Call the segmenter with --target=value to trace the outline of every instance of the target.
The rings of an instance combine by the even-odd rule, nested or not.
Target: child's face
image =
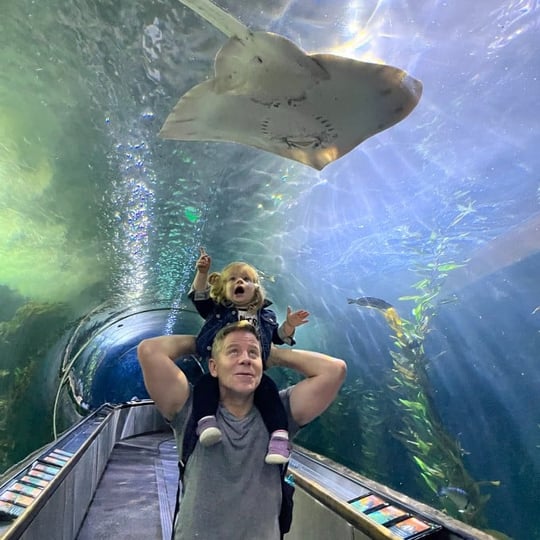
[[[254,299],[257,287],[257,277],[249,266],[245,265],[239,265],[229,269],[224,277],[225,281],[225,295],[228,300],[239,307],[247,307]]]

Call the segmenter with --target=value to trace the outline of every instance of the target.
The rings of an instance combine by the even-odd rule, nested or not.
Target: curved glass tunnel
[[[136,310],[130,309],[120,313],[106,313],[105,320],[101,311],[95,312],[80,323],[76,332],[72,334],[64,352],[63,364],[61,370],[62,376],[57,395],[57,404],[69,397],[69,402],[74,403],[83,415],[105,403],[117,403],[148,398],[137,357],[137,346],[143,339],[161,334],[168,324],[173,333],[194,334],[198,326],[198,314],[194,311],[175,309],[171,310],[170,306],[140,306]],[[178,362],[192,383],[205,369],[196,357],[178,358]],[[64,397],[61,391],[67,391],[69,395]],[[68,406],[65,415],[74,407]]]
[[[0,425],[0,468],[6,469],[100,403],[146,397],[134,350],[143,337],[172,332],[196,333],[202,322],[186,301],[200,245],[205,246],[217,271],[233,259],[255,264],[281,321],[288,305],[310,311],[310,323],[297,330],[298,347],[322,351],[348,361],[348,380],[333,407],[300,435],[299,443],[475,526],[522,540],[540,540],[535,497],[540,489],[540,416],[536,404],[540,383],[540,194],[537,113],[540,108],[538,37],[540,5],[526,0],[433,1],[345,0],[219,0],[218,4],[248,27],[282,34],[310,53],[328,53],[400,67],[424,83],[423,98],[407,118],[371,138],[319,172],[293,161],[235,143],[164,141],[156,135],[180,96],[212,75],[215,56],[227,37],[177,1],[7,0],[0,19]],[[468,505],[447,495],[449,487],[464,491]],[[292,373],[271,373],[282,386],[294,380]],[[189,360],[184,364],[196,374],[199,366]]]

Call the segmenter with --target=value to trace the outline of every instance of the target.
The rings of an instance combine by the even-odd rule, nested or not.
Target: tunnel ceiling
[[[539,213],[538,157],[533,116],[539,98],[538,59],[534,43],[535,13],[504,2],[453,2],[435,9],[435,4],[368,2],[221,2],[221,6],[250,27],[283,34],[309,52],[327,52],[399,66],[423,82],[425,91],[419,105],[405,121],[370,139],[320,173],[290,160],[232,143],[162,141],[156,136],[166,116],[183,92],[212,75],[214,56],[227,38],[179,2],[99,2],[93,5],[57,0],[53,3],[7,2],[3,17],[5,27],[1,38],[3,63],[0,126],[0,171],[3,206],[1,213],[3,265],[0,280],[15,298],[45,302],[69,301],[82,312],[102,301],[117,297],[120,306],[157,300],[182,301],[189,286],[199,245],[206,245],[216,269],[232,259],[245,258],[260,267],[272,296],[278,300],[286,289],[293,293],[281,303],[310,301],[312,286],[326,292],[327,303],[339,302],[356,290],[383,289],[393,297],[397,278],[405,288],[416,281],[409,268],[432,257],[434,235],[444,244],[448,259],[465,260],[494,239],[516,231],[516,241],[531,237],[527,251],[538,250],[538,237],[526,224]],[[514,263],[494,254],[492,267]]]
[[[534,522],[538,472],[538,420],[530,406],[538,396],[538,352],[540,345],[539,235],[540,197],[537,112],[540,108],[539,3],[525,0],[402,0],[219,0],[217,4],[250,28],[284,35],[308,53],[328,53],[402,68],[424,84],[420,103],[404,120],[372,137],[320,172],[291,160],[234,143],[164,141],[157,134],[181,95],[213,75],[215,53],[226,43],[226,36],[177,0],[3,0],[0,18],[0,438],[0,468],[9,466],[50,439],[52,402],[62,378],[69,379],[70,395],[62,394],[61,406],[81,413],[104,401],[143,397],[144,387],[135,354],[136,343],[148,335],[174,331],[195,333],[202,323],[186,302],[199,246],[205,246],[217,271],[232,260],[243,259],[257,266],[280,321],[289,306],[310,311],[310,322],[297,331],[298,347],[328,352],[347,361],[350,383],[339,400],[339,415],[330,417],[332,429],[341,429],[336,459],[364,467],[368,455],[381,460],[371,469],[402,487],[398,463],[418,477],[421,472],[397,434],[389,444],[397,453],[364,452],[367,444],[390,436],[383,419],[416,421],[406,407],[420,398],[396,394],[386,377],[395,375],[394,354],[422,350],[428,371],[422,391],[429,398],[475,480],[500,481],[500,487],[476,483],[492,525],[517,538],[532,538],[538,526]],[[423,335],[397,350],[394,312],[363,306],[354,301],[366,296],[378,298]],[[325,433],[311,442],[325,452],[334,447]],[[443,504],[425,484],[431,504]],[[80,359],[67,374],[62,370],[78,354]],[[361,430],[340,422],[355,417]],[[406,483],[412,497],[419,483]],[[387,405],[390,415],[372,413]],[[431,465],[447,462],[438,455]]]

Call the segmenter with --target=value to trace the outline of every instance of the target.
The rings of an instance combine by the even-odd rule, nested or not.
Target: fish
[[[396,309],[389,303],[379,298],[367,296],[354,299],[348,298],[347,301],[350,304],[356,304],[362,307],[374,308],[380,311],[387,321],[390,327],[395,331],[398,338],[402,338],[403,334],[402,327],[403,323]],[[418,347],[418,344],[414,345]]]
[[[391,304],[379,298],[367,296],[366,297],[362,297],[355,299],[347,299],[348,304],[356,304],[363,307],[370,307],[378,309],[383,311],[394,307]]]
[[[179,0],[227,36],[228,40],[217,53],[214,62],[214,77],[199,83],[182,96],[166,119],[158,136],[166,139],[189,141],[230,141],[261,149],[304,164],[319,170],[349,152],[368,138],[392,126],[407,117],[419,102],[423,88],[422,83],[400,68],[384,64],[370,63],[331,54],[308,54],[286,37],[271,32],[253,31],[209,0]]]
[[[464,513],[471,508],[470,505],[471,504],[469,495],[466,490],[458,487],[451,486],[447,486],[439,489],[438,493],[438,497],[450,499],[457,508],[460,513]]]

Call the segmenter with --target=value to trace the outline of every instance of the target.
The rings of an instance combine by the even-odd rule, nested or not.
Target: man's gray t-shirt
[[[205,447],[198,443],[190,457],[184,476],[185,487],[175,528],[175,540],[213,539],[220,540],[280,540],[278,517],[281,505],[281,482],[279,465],[267,465],[264,460],[267,450],[269,435],[258,409],[254,406],[245,418],[238,419],[220,404],[216,416],[217,422],[223,436],[222,441],[211,447]],[[183,433],[192,408],[192,391],[186,405],[170,422],[174,430],[178,449],[182,448]],[[290,388],[279,392],[289,418],[289,433],[291,438],[300,428],[292,418],[289,403]]]

